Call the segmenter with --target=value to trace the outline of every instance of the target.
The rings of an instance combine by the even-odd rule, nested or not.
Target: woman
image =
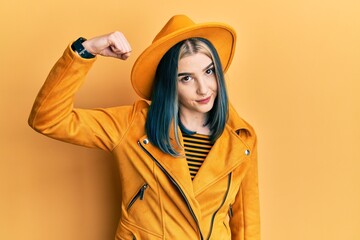
[[[172,239],[260,240],[257,164],[256,135],[250,125],[240,118],[228,102],[223,73],[230,65],[234,53],[236,36],[233,28],[221,23],[208,23],[196,24],[185,15],[176,15],[170,19],[156,37],[151,45],[142,53],[134,64],[131,76],[132,85],[139,96],[151,102],[150,106],[146,101],[140,100],[131,106],[87,110],[73,108],[73,97],[95,60],[96,55],[109,56],[125,60],[130,56],[131,50],[130,44],[122,33],[116,32],[87,40],[80,38],[68,47],[53,68],[35,101],[29,120],[29,125],[37,131],[53,138],[87,147],[96,147],[112,152],[119,164],[121,194],[121,215],[115,239]]]

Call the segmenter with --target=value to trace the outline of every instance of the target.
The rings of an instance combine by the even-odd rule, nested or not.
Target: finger
[[[126,60],[131,54],[131,52],[127,51],[123,51],[122,49],[121,51],[114,49],[116,50],[112,49],[111,48],[111,52],[119,58],[124,59],[122,60]]]
[[[117,52],[112,50],[110,46],[109,48],[103,50],[101,54],[104,56],[117,58],[122,60],[126,60],[131,54],[131,52],[123,53],[121,52]]]
[[[124,54],[130,52],[131,52],[131,47],[129,43],[125,37],[121,32],[114,32],[109,38],[111,46],[111,48],[115,53],[120,54]]]
[[[119,32],[115,32],[115,38],[119,41],[117,41],[121,47],[124,51],[124,52],[128,52],[131,51],[131,48],[129,43],[123,33]]]
[[[131,52],[126,52],[128,53],[121,54],[120,58],[123,60],[126,60],[131,54]]]

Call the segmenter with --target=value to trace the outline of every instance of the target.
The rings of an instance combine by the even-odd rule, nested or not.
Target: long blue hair
[[[217,97],[216,97],[213,108],[209,111],[207,120],[204,124],[209,126],[211,133],[210,139],[214,142],[218,139],[224,130],[228,116],[228,96],[223,72],[219,56],[215,48],[208,40],[201,38],[191,38],[180,42],[175,45],[169,50],[165,54],[158,65],[155,77],[151,99],[151,104],[149,109],[145,127],[147,136],[151,143],[159,148],[162,152],[177,156],[181,155],[175,150],[182,147],[178,136],[179,118],[179,111],[177,87],[178,62],[180,58],[201,52],[206,54],[213,60],[218,87]],[[170,131],[174,131],[174,134],[177,146],[172,146],[170,139]],[[174,129],[170,129],[173,122]]]

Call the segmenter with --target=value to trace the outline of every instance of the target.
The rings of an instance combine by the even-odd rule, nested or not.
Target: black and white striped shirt
[[[210,139],[210,136],[196,133],[194,134],[188,134],[183,132],[184,149],[192,180],[193,180],[195,176],[199,170],[213,145],[213,144]]]

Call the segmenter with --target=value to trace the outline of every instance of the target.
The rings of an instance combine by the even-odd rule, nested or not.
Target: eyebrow
[[[182,76],[191,75],[191,73],[184,72],[182,73],[178,73],[178,77]],[[215,64],[212,62],[202,70],[204,71],[208,69]]]

